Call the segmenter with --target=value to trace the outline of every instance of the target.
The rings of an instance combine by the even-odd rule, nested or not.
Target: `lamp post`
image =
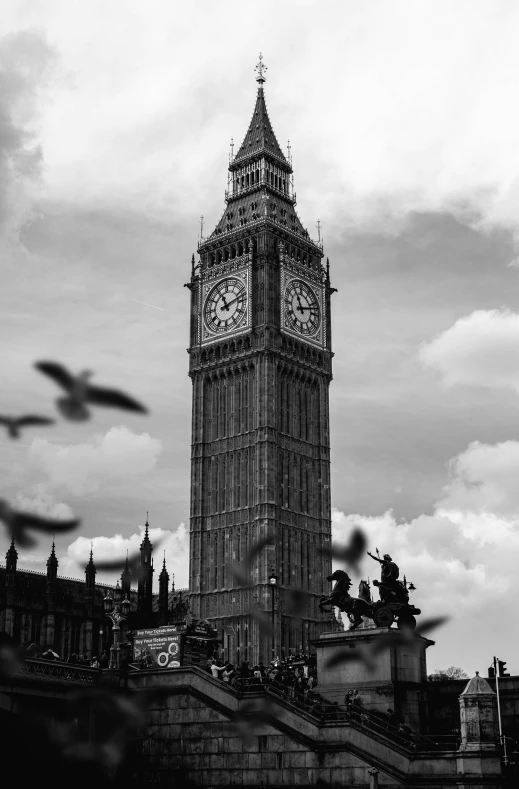
[[[273,569],[272,570],[269,577],[269,581],[271,592],[271,615],[272,637],[272,661],[276,660],[275,659],[275,622],[274,618],[275,614],[274,608],[275,598],[275,591],[277,584],[278,579]]]
[[[120,665],[120,623],[126,619],[130,609],[130,602],[127,597],[121,601],[122,593],[118,582],[112,599],[108,593],[103,602],[105,614],[109,617],[112,622],[113,638],[113,643],[110,648],[110,669],[119,669]]]

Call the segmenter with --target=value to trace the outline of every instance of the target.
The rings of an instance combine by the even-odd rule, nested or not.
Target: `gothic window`
[[[236,384],[236,402],[237,406],[236,413],[236,423],[235,432],[239,435],[242,431],[242,426],[241,422],[242,418],[242,386],[241,377],[238,377]]]
[[[230,222],[231,221],[233,217],[233,213],[232,212],[228,212],[227,214],[227,218]]]

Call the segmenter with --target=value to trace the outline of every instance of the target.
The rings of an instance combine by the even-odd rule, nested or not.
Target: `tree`
[[[443,670],[438,670],[438,669],[433,672],[433,676],[437,676],[443,679],[468,679],[468,675],[463,669],[459,667],[452,666],[448,668]]]

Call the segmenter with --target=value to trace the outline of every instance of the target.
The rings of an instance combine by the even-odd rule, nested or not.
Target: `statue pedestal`
[[[418,635],[411,644],[401,643],[398,630],[385,628],[371,628],[340,633],[324,633],[314,643],[317,650],[317,661],[318,691],[327,699],[343,704],[346,692],[357,690],[367,711],[386,713],[389,708],[394,711],[397,721],[409,726],[414,732],[424,732],[426,728],[427,679],[426,658],[425,652],[434,642]],[[371,660],[372,666],[366,663],[364,654],[369,654],[378,641],[382,648]],[[329,659],[334,659],[335,666],[326,668]]]

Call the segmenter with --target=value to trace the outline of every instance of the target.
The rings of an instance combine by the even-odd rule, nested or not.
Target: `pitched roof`
[[[309,237],[298,216],[293,205],[284,199],[282,195],[266,189],[259,189],[232,200],[225,209],[221,218],[211,236],[227,232],[227,226],[231,230],[236,229],[243,225],[248,225],[255,221],[269,217],[274,221],[281,224],[305,240],[310,241]]]
[[[265,101],[263,87],[259,87],[254,112],[249,127],[242,144],[232,163],[231,168],[241,163],[250,156],[256,156],[260,154],[270,155],[285,165],[285,169],[291,172],[291,167],[280,147],[273,130],[268,114]]]
[[[488,682],[484,678],[479,676],[479,672],[476,672],[476,676],[470,679],[461,695],[463,696],[468,695],[479,695],[483,694],[490,695],[495,695],[495,694]]]

